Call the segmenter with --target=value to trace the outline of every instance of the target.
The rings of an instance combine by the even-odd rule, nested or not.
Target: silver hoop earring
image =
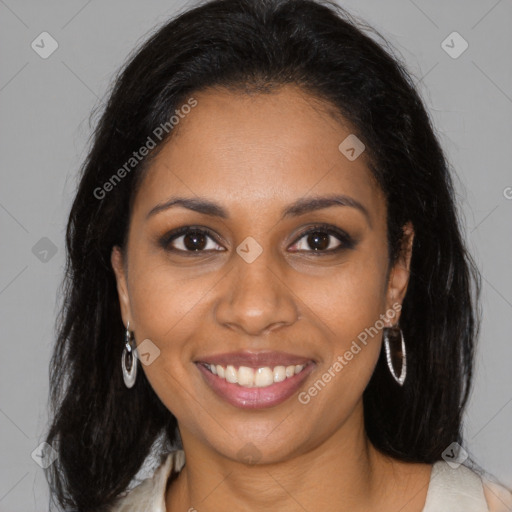
[[[397,326],[389,327],[384,328],[383,334],[387,363],[389,369],[395,381],[401,386],[403,386],[406,375],[406,348],[403,333],[401,328]],[[393,364],[392,354],[391,356],[392,350],[390,346],[390,332],[391,330],[393,341],[392,339],[394,345],[400,337],[401,345],[401,361],[402,359],[400,375],[398,377]]]
[[[132,338],[131,333],[129,330],[129,322],[128,322],[125,335],[125,345],[122,354],[122,370],[124,382],[127,388],[131,388],[134,386],[137,374],[137,365],[136,348],[135,344],[132,344]]]

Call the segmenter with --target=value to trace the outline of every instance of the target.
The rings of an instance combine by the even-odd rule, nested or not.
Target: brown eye
[[[188,250],[204,250],[207,245],[207,240],[208,236],[202,232],[192,231],[184,235],[182,235],[183,239],[182,243],[184,247]]]
[[[219,245],[216,244],[214,238],[207,230],[196,228],[184,227],[165,236],[161,243],[166,250],[178,252],[205,252],[213,250],[219,250],[214,247]]]
[[[306,241],[309,246],[315,250],[326,250],[329,248],[331,235],[324,232],[316,231],[315,232],[308,234],[306,238]]]
[[[315,226],[301,235],[294,245],[298,245],[298,242],[304,240],[298,249],[296,248],[294,252],[308,252],[322,254],[334,253],[347,248],[353,248],[355,244],[354,240],[347,234],[339,230],[329,226]],[[339,243],[336,245],[336,240]]]

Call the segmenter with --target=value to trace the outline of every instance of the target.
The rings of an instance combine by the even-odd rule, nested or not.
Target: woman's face
[[[178,133],[166,144],[151,165],[134,202],[127,247],[127,262],[115,247],[112,253],[123,319],[134,331],[145,373],[158,397],[177,418],[184,445],[207,448],[234,460],[278,461],[310,450],[332,438],[348,444],[363,431],[362,394],[372,374],[381,348],[383,325],[396,325],[408,278],[409,251],[393,269],[388,268],[385,198],[369,172],[364,151],[355,160],[360,146],[350,151],[351,131],[327,113],[322,104],[290,84],[271,94],[246,95],[212,89],[193,95],[198,104],[180,121]],[[184,197],[188,202],[165,207],[166,202]],[[338,203],[314,200],[337,197]],[[170,233],[189,226],[190,233]]]

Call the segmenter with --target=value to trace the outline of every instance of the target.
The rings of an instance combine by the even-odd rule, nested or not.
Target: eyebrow
[[[368,211],[360,202],[349,196],[345,195],[330,195],[328,196],[319,196],[308,198],[301,198],[284,209],[281,215],[281,220],[291,217],[297,217],[307,213],[334,206],[348,206],[359,210],[365,217],[371,228],[371,218]],[[220,205],[212,201],[205,198],[172,197],[164,202],[157,205],[150,210],[146,217],[146,220],[160,212],[167,210],[172,207],[179,206],[205,215],[217,217],[224,219],[229,219],[229,213]]]

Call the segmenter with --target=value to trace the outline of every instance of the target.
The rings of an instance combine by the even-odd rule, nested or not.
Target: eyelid
[[[334,249],[318,250],[320,251],[311,250],[303,251],[305,250],[292,251],[296,253],[309,253],[315,255],[326,255],[333,254],[344,249],[353,249],[357,243],[355,239],[343,230],[332,225],[323,223],[318,223],[309,226],[296,236],[294,242],[290,245],[295,245],[303,238],[309,234],[318,231],[322,231],[338,239],[340,245]],[[212,232],[209,228],[198,225],[187,225],[173,230],[167,233],[159,240],[159,244],[166,250],[170,252],[181,253],[192,255],[207,254],[212,252],[212,250],[188,251],[173,248],[169,248],[171,242],[190,232],[199,232],[211,238],[217,245],[222,245],[216,238],[222,238]],[[213,250],[215,252],[225,252],[220,250]]]
[[[296,244],[307,235],[318,231],[322,231],[338,239],[340,245],[334,249],[330,249],[315,251],[316,250],[302,251],[295,251],[298,252],[303,252],[315,255],[327,255],[335,253],[344,249],[353,249],[357,242],[356,240],[343,230],[332,225],[323,223],[317,223],[307,228],[297,236],[292,245]]]
[[[170,243],[190,232],[198,232],[207,236],[213,240],[217,245],[221,245],[217,239],[217,235],[212,232],[209,228],[203,226],[193,225],[188,225],[172,230],[167,233],[159,240],[159,244],[167,251],[177,253],[182,253],[192,255],[198,255],[202,253],[207,254],[211,252],[211,250],[205,251],[206,250],[198,251],[186,251],[174,248],[170,248]],[[225,252],[223,251],[217,250],[214,252]]]

